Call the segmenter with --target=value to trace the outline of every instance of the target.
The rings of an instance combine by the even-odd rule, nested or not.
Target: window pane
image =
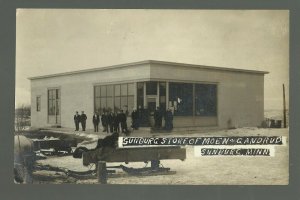
[[[174,110],[174,115],[181,116],[189,116],[193,115],[193,86],[192,84],[182,83],[170,83],[170,92],[169,90],[170,105]]]
[[[55,101],[53,100],[51,100],[51,115],[55,115]]]
[[[48,90],[48,115],[55,115],[55,94],[56,90],[54,89],[50,89],[52,90]]]
[[[115,85],[114,91],[115,89],[114,93],[115,91],[115,96],[120,96],[120,85]]]
[[[128,95],[134,95],[134,84],[133,83],[129,83],[128,86]]]
[[[137,85],[137,89],[139,90],[143,89],[144,85],[144,83],[142,82],[138,82]]]
[[[100,105],[101,109],[106,109],[106,97],[101,97],[100,100]]]
[[[146,82],[146,94],[149,95],[156,95],[157,93],[157,82],[156,82],[150,81],[152,82]]]
[[[132,113],[134,106],[134,96],[128,96],[128,114],[130,115]]]
[[[49,100],[48,103],[48,115],[54,115],[55,114],[54,110],[55,112],[54,108],[55,110],[54,105],[54,101],[53,100]]]
[[[48,100],[52,99],[52,91],[50,90],[48,90]]]
[[[212,84],[196,84],[195,87],[195,114],[201,116],[216,116],[217,114],[217,89],[216,85]]]
[[[56,115],[59,115],[60,113],[60,102],[58,99],[56,102]]]
[[[127,96],[122,96],[121,99],[121,110],[122,108],[125,112],[128,108],[127,107]]]
[[[112,97],[113,95],[113,85],[108,85],[107,88],[107,96],[108,96]]]
[[[100,86],[95,86],[95,97],[100,97]]]
[[[160,91],[160,96],[165,96],[166,94],[166,83],[164,82],[160,82],[159,85],[160,90],[159,93]]]
[[[101,97],[106,97],[106,86],[101,86]]]
[[[121,95],[123,96],[127,96],[127,84],[122,84],[121,87]]]
[[[121,109],[120,104],[120,97],[115,97],[114,102],[114,111],[117,111]]]
[[[57,89],[55,90],[56,94],[56,99],[60,99],[60,91]]]
[[[100,103],[100,98],[95,98],[95,111],[100,113],[103,111],[99,108],[101,108]]]
[[[51,99],[55,99],[55,91],[53,90],[51,90]]]
[[[109,112],[113,111],[113,106],[114,108],[113,104],[114,106],[113,98],[111,97],[107,97],[107,109]]]

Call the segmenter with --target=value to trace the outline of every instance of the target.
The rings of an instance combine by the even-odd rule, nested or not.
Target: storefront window
[[[113,94],[114,90],[113,89],[113,85],[108,85],[106,89],[107,94],[106,92],[107,97],[113,97],[114,92]]]
[[[113,97],[107,97],[106,100],[106,105],[107,111],[111,112],[111,110],[112,112],[114,107],[113,104]]]
[[[101,86],[101,97],[106,97],[106,86]]]
[[[120,96],[120,85],[115,85],[114,88],[115,92],[115,96]]]
[[[120,101],[120,97],[115,97],[114,100],[114,110],[117,111],[121,110]]]
[[[170,83],[169,88],[169,107],[174,111],[174,115],[177,116],[192,116],[193,114],[193,84],[185,83]]]
[[[109,85],[95,86],[94,89],[94,108],[96,112],[102,113],[105,111],[111,112],[114,111],[118,111],[122,109],[127,113],[130,114],[132,111],[134,104],[134,91],[133,93],[134,88],[134,84],[132,83],[125,84]]]
[[[200,116],[216,116],[217,114],[217,89],[216,85],[212,84],[195,84],[195,115]]]
[[[121,96],[127,96],[127,84],[122,84],[121,87]]]
[[[134,95],[134,84],[133,83],[129,83],[128,86],[128,95]]]
[[[132,113],[134,106],[134,96],[132,95],[133,96],[128,96],[128,113]]]
[[[127,100],[127,96],[122,96],[121,99],[121,109],[125,111],[128,110]]]
[[[146,95],[157,95],[157,82],[151,81],[150,82],[146,82]]]

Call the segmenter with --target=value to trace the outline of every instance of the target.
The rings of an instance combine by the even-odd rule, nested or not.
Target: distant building
[[[163,111],[170,107],[174,114],[174,127],[203,127],[211,126],[221,128],[251,126],[259,126],[264,118],[264,75],[269,72],[249,70],[226,68],[149,60],[145,61],[77,71],[28,78],[31,82],[31,127],[47,127],[51,126],[74,127],[73,116],[76,111],[85,111],[88,117],[87,128],[92,128],[92,114],[97,110],[100,114],[105,110],[112,111],[125,110],[129,115],[134,108],[143,108],[143,112],[147,113],[150,122],[153,113],[156,107],[160,107]]]

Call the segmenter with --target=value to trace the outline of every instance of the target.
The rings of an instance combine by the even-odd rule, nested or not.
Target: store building
[[[145,61],[112,66],[41,76],[29,78],[31,82],[31,127],[47,127],[51,126],[74,127],[73,116],[76,111],[85,111],[88,117],[87,128],[93,127],[91,118],[94,112],[113,111],[124,110],[129,116],[133,109],[142,108],[149,117],[149,124],[144,126],[152,126],[152,114],[157,106],[163,111],[169,107],[174,113],[174,127],[216,127],[220,128],[252,126],[259,126],[264,118],[264,75],[269,72],[249,70],[226,68],[149,60]],[[127,123],[131,122],[129,117]]]

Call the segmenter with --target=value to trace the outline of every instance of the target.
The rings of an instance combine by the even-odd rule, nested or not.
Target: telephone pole
[[[283,127],[286,128],[286,109],[285,94],[285,86],[283,83]]]

